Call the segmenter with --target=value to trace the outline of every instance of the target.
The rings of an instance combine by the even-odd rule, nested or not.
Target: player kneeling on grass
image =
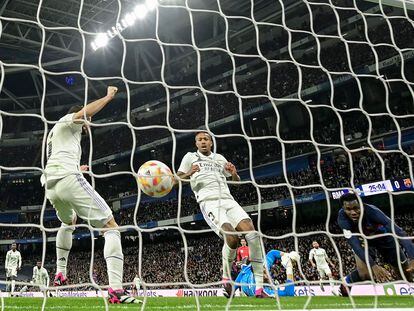
[[[72,246],[72,235],[77,215],[93,227],[103,228],[105,242],[104,249],[104,256],[106,261],[109,284],[108,294],[110,303],[136,303],[140,301],[128,295],[122,287],[124,258],[121,243],[121,236],[111,210],[103,198],[97,193],[83,176],[81,172],[87,170],[88,166],[80,166],[81,152],[81,136],[83,131],[87,131],[88,121],[111,101],[117,92],[117,87],[110,86],[107,90],[107,95],[85,106],[73,106],[65,116],[61,118],[48,134],[47,143],[47,164],[40,181],[46,190],[46,196],[56,210],[56,214],[62,224],[56,236],[57,271],[54,282],[55,287],[66,283],[68,255]]]
[[[294,296],[294,290],[293,267],[295,263],[299,264],[301,258],[297,252],[293,251],[289,253],[276,250],[272,250],[267,253],[265,260],[265,266],[264,268],[268,270],[270,276],[270,269],[275,264],[276,260],[280,260],[282,265],[286,270],[287,277],[284,289],[278,289],[276,294],[274,287],[268,285],[263,286],[268,297],[282,296]],[[247,296],[254,296],[256,288],[255,280],[251,264],[244,264],[235,281],[236,285],[236,290],[240,289],[243,294]],[[266,280],[268,284],[275,282],[272,280]],[[266,270],[263,275],[267,276]]]
[[[344,281],[348,285],[357,282],[367,280],[371,280],[368,265],[370,266],[374,279],[379,282],[386,282],[391,281],[391,274],[384,268],[375,263],[376,250],[384,257],[384,262],[390,264],[398,275],[400,264],[408,281],[412,281],[414,268],[414,246],[411,240],[402,238],[408,235],[379,209],[373,205],[365,204],[361,205],[356,194],[352,193],[348,193],[341,196],[340,200],[341,208],[338,215],[338,224],[343,231],[345,237],[355,253],[356,269],[347,276]],[[349,288],[341,284],[340,289],[340,294],[344,296],[349,296]],[[377,235],[377,237],[369,239],[364,239],[362,235],[369,236]],[[368,256],[365,255],[366,247],[368,248]],[[362,233],[360,231],[359,224],[361,224]],[[395,235],[389,235],[395,231]]]

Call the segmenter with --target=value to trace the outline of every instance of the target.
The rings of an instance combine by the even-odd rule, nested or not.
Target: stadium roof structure
[[[4,81],[0,96],[0,105],[5,112],[39,109],[44,85],[46,85],[46,100],[45,109],[53,109],[68,102],[83,102],[85,91],[84,83],[72,83],[84,79],[81,74],[70,74],[67,72],[82,72],[93,79],[87,84],[92,99],[104,94],[107,81],[93,80],[94,77],[120,76],[120,59],[122,59],[122,41],[116,37],[103,50],[94,52],[89,45],[96,34],[108,30],[137,4],[141,0],[43,0],[5,0],[0,7],[0,60],[4,66]],[[126,39],[144,39],[138,42],[128,42],[124,72],[137,77],[149,77],[151,81],[159,78],[160,62],[153,50],[159,50],[156,41],[155,13],[148,15],[144,20],[123,32],[122,36]],[[185,0],[161,0],[159,10],[159,25],[166,34],[160,39],[164,42],[172,42],[187,43],[190,33],[188,25],[189,16]],[[224,24],[219,15],[200,12],[194,12],[194,26],[197,30],[197,42],[213,42],[225,32]],[[251,2],[247,0],[241,1],[219,1],[226,16],[249,15]],[[166,47],[167,61],[176,62],[194,52],[180,44]],[[255,9],[258,15],[271,18],[280,13],[279,9],[268,10],[269,2],[264,0],[255,0]],[[193,0],[188,2],[190,8],[196,10],[210,9],[217,10],[217,1],[210,1]],[[236,36],[253,27],[242,22],[229,32],[229,37]],[[285,3],[285,11],[293,9],[297,6],[297,1],[290,0]],[[38,68],[40,55],[41,68],[54,74],[44,74],[45,82]],[[86,51],[83,58],[83,47]]]

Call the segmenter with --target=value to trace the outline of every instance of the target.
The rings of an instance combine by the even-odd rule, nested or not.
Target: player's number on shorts
[[[210,213],[209,211],[208,216],[210,219],[210,220],[214,222],[215,218],[215,217],[211,211]]]

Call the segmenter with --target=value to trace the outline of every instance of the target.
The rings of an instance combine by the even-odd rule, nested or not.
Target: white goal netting
[[[88,165],[87,178],[112,208],[121,231],[125,258],[124,287],[132,287],[134,276],[139,276],[145,309],[150,295],[194,296],[194,309],[202,309],[201,295],[221,295],[221,241],[204,222],[188,184],[184,181],[165,199],[155,200],[147,197],[138,190],[136,179],[139,166],[149,159],[164,161],[176,174],[184,153],[195,150],[194,133],[206,129],[213,137],[214,149],[238,167],[242,182],[229,182],[231,193],[250,215],[262,239],[264,250],[298,251],[302,262],[294,269],[295,295],[309,297],[299,306],[304,309],[312,305],[313,296],[332,295],[356,267],[354,254],[337,222],[339,196],[350,191],[358,192],[363,200],[378,206],[408,234],[402,238],[393,230],[383,234],[393,236],[397,249],[402,239],[413,239],[412,193],[414,145],[414,29],[412,1],[385,0],[373,1],[340,0],[300,1],[197,1],[183,0],[135,1],[129,0],[5,1],[0,7],[0,138],[1,208],[6,213],[0,219],[4,247],[17,240],[30,255],[22,263],[33,266],[39,259],[53,277],[55,269],[55,236],[60,225],[38,181],[46,163],[46,139],[49,131],[73,104],[84,105],[104,95],[108,85],[118,86],[118,95],[90,123],[91,128],[83,139],[83,164]],[[60,293],[82,291],[104,296],[108,285],[102,250],[102,232],[79,220],[74,235],[74,248],[69,256],[68,271],[70,284],[59,289]],[[398,263],[394,270],[380,254],[375,260],[391,274],[390,282],[378,284],[371,280],[360,281],[347,301],[353,308],[362,307],[352,297],[358,295],[390,295],[413,290],[398,252]],[[308,260],[313,241],[318,241],[332,262],[333,287],[326,278],[321,286],[318,272]],[[270,271],[276,291],[286,285],[285,269],[277,264]],[[367,233],[366,224],[359,222],[357,235],[365,246],[375,237]],[[244,308],[235,297],[228,300],[226,308]],[[274,308],[295,308],[278,299],[274,301]],[[376,296],[369,307],[382,307]],[[18,288],[32,285],[20,278]],[[241,267],[235,264],[232,270],[235,275]],[[42,308],[49,306],[45,296]]]

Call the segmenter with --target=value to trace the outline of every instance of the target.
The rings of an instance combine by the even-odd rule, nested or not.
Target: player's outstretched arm
[[[118,88],[113,86],[109,86],[107,90],[107,94],[106,96],[92,102],[87,105],[81,110],[74,115],[74,120],[79,119],[84,119],[85,114],[87,118],[89,118],[93,116],[106,106],[114,97],[118,90]]]

